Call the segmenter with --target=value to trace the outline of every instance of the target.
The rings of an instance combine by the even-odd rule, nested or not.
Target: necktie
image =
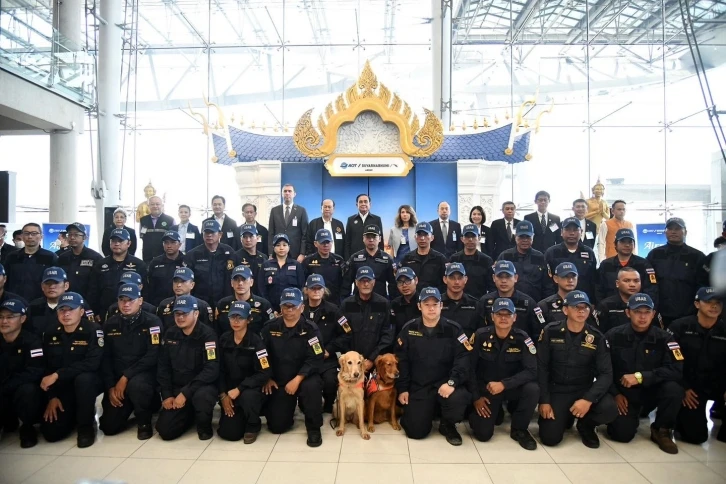
[[[511,240],[513,236],[512,230],[511,227],[511,222],[507,222],[507,231],[508,239]]]
[[[448,230],[447,223],[444,221],[442,224],[442,231],[444,239],[445,241],[446,239],[448,234]]]
[[[546,219],[544,213],[541,218],[541,224],[542,232],[545,233],[546,231],[547,224]]]
[[[290,206],[286,206],[285,211],[285,221],[287,225],[289,223],[290,213]]]

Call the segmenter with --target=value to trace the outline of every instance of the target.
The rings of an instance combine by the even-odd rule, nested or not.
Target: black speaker
[[[0,171],[0,221],[5,222],[14,223],[16,220],[16,173],[9,171]]]

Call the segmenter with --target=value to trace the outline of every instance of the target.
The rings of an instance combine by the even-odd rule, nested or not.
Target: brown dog
[[[337,436],[344,435],[346,422],[351,422],[359,427],[362,439],[370,440],[370,435],[366,432],[364,421],[364,389],[365,373],[363,356],[354,351],[349,351],[339,358],[340,370],[337,377],[339,383],[336,402],[333,409],[333,418],[338,420]]]
[[[394,430],[400,430],[401,428],[398,423],[397,418],[397,408],[396,404],[397,392],[394,385],[395,380],[399,375],[397,364],[399,360],[392,354],[385,354],[377,357],[375,361],[376,374],[376,378],[370,380],[366,391],[367,400],[366,401],[367,429],[370,433],[375,431],[375,424],[384,423],[387,419]]]

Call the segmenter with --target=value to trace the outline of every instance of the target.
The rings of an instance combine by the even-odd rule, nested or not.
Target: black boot
[[[581,437],[583,443],[586,447],[594,449],[599,448],[600,442],[598,437],[594,426],[585,424],[580,420],[578,420],[577,429]]]
[[[456,446],[462,445],[462,439],[456,428],[455,424],[441,420],[439,426],[439,432],[445,437],[447,442],[451,445]]]
[[[89,447],[94,444],[97,432],[97,428],[95,422],[92,426],[88,426],[84,427],[79,426],[78,429],[77,444],[78,448],[85,448]]]
[[[152,424],[139,424],[137,430],[137,440],[146,440],[150,439],[153,435],[153,431],[151,425]]]
[[[537,443],[528,430],[518,430],[512,429],[510,433],[510,437],[514,440],[518,442],[521,447],[527,450],[534,451],[537,447]]]
[[[211,424],[206,424],[202,425],[198,424],[197,427],[198,437],[200,441],[209,440],[213,437],[213,433]]]
[[[22,425],[19,430],[20,444],[21,448],[30,448],[35,446],[38,441],[37,437],[37,433],[35,429],[32,425]]]
[[[322,437],[321,433],[319,429],[314,429],[306,431],[308,435],[307,440],[307,445],[310,447],[319,447],[322,443]]]

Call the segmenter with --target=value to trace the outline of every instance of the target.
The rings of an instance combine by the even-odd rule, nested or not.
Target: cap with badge
[[[563,304],[565,306],[575,306],[584,303],[590,306],[591,304],[588,295],[584,292],[579,290],[575,290],[568,293],[565,297]]]
[[[74,222],[66,226],[65,231],[66,229],[66,233],[72,229],[77,231],[84,235],[86,235],[86,226],[78,222]]]
[[[42,277],[42,282],[44,283],[48,281],[63,282],[67,281],[67,277],[66,273],[62,268],[56,267],[49,267],[44,270]]]
[[[463,264],[458,262],[452,262],[447,265],[445,270],[445,274],[447,277],[455,273],[459,273],[463,276],[466,276],[466,270]]]
[[[174,241],[177,242],[181,242],[181,237],[179,233],[175,231],[166,231],[163,236],[162,238],[162,242],[168,240]]]
[[[244,265],[237,265],[233,270],[231,276],[233,280],[238,277],[243,277],[246,281],[252,277],[252,272],[250,268]]]
[[[534,237],[534,230],[533,226],[531,222],[525,220],[517,223],[515,230],[515,236],[525,236]]]
[[[368,266],[362,266],[357,270],[355,278],[357,282],[362,279],[366,279],[375,280],[375,274],[372,268]]]
[[[374,224],[370,224],[365,226],[363,233],[363,235],[369,235],[371,234],[380,236],[381,234],[380,228],[376,225]]]
[[[650,309],[654,309],[654,303],[649,295],[644,293],[638,293],[631,296],[628,301],[627,305],[628,309],[637,309],[642,307],[646,307]]]
[[[65,292],[61,297],[58,303],[57,308],[67,307],[71,309],[76,309],[83,306],[84,301],[81,295],[77,293],[73,292]]]
[[[143,282],[141,277],[138,273],[131,271],[123,271],[119,279],[119,284],[125,284],[129,283],[134,284],[138,286],[142,285]]]
[[[203,227],[202,225],[203,232],[212,232],[214,233],[221,232],[221,227],[218,221],[217,221],[213,219],[211,220],[207,220],[203,222]]]
[[[433,298],[440,302],[441,300],[441,296],[440,292],[437,288],[433,287],[426,287],[420,292],[419,299],[420,302],[424,302],[426,299]]]
[[[415,231],[417,234],[421,232],[424,232],[430,235],[433,233],[432,226],[427,222],[419,222],[416,226]]]
[[[253,224],[245,224],[240,227],[240,235],[249,234],[255,236],[259,235],[256,226]]]
[[[245,301],[235,301],[232,305],[229,310],[228,315],[231,319],[232,316],[238,316],[244,319],[248,319],[250,314],[251,308],[249,304]]]
[[[494,270],[494,274],[497,275],[504,273],[508,274],[512,276],[516,275],[516,268],[512,261],[500,260],[495,263]]]
[[[577,228],[581,228],[581,226],[580,222],[577,218],[573,217],[567,217],[562,223],[562,229],[566,228],[570,226],[576,226]]]
[[[192,296],[181,296],[176,299],[174,303],[173,310],[175,312],[189,313],[190,312],[198,309],[198,302],[196,298]]]
[[[329,230],[325,229],[320,229],[316,232],[315,237],[315,242],[322,243],[328,242],[332,242],[333,238],[331,233]]]
[[[299,289],[295,288],[288,288],[283,291],[280,301],[280,306],[287,304],[296,306],[300,306],[303,302],[303,297],[302,293]]]
[[[402,277],[405,277],[411,280],[412,280],[416,278],[416,274],[414,270],[410,267],[404,266],[397,269],[395,277],[397,281],[399,279]]]
[[[126,297],[130,299],[135,300],[141,298],[141,291],[138,285],[134,284],[123,284],[118,288],[117,298]]]
[[[194,273],[191,268],[185,267],[179,267],[174,271],[173,279],[180,279],[186,281],[194,280]]]
[[[307,279],[305,285],[306,288],[320,287],[324,288],[326,287],[324,278],[319,274],[311,274]]]
[[[110,234],[110,239],[119,239],[123,241],[128,241],[130,240],[130,236],[129,232],[125,229],[124,228],[118,229],[119,228],[112,230]]]
[[[284,241],[288,243],[288,245],[290,241],[289,238],[287,234],[281,233],[282,234],[278,234],[274,235],[273,240],[273,246],[277,245],[279,242]]]
[[[673,217],[668,219],[665,225],[666,229],[670,226],[675,224],[684,229],[686,228],[686,224],[684,220],[681,218],[677,217]]]
[[[561,277],[564,277],[571,274],[578,275],[578,271],[576,265],[570,262],[562,262],[556,267],[554,275]]]
[[[701,287],[697,292],[695,299],[697,301],[709,301],[715,299],[720,300],[722,299],[713,287]]]
[[[633,231],[632,230],[627,228],[622,228],[624,229],[620,229],[616,232],[615,239],[616,242],[621,240],[628,239],[635,240],[635,236]]]
[[[0,305],[0,309],[4,309],[11,312],[11,313],[24,315],[26,312],[26,306],[21,300],[17,299],[7,299]]]
[[[480,233],[479,227],[477,225],[473,224],[467,224],[469,225],[465,225],[462,229],[462,236],[467,236],[465,235],[471,234],[476,235],[474,236],[479,237]]]
[[[511,299],[507,298],[497,298],[494,302],[492,306],[491,313],[497,313],[501,311],[507,311],[512,314],[515,314],[516,311],[515,306]]]

